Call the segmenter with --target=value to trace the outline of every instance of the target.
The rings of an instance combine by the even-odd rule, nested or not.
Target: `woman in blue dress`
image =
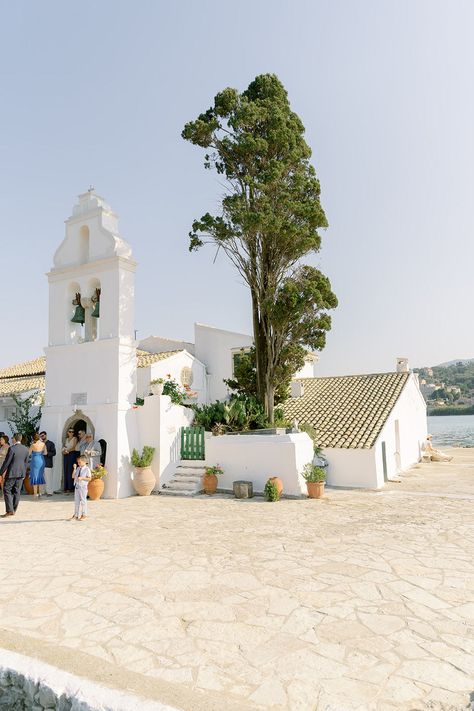
[[[40,496],[40,486],[45,485],[44,473],[45,465],[44,454],[47,452],[45,444],[40,438],[39,434],[35,433],[32,444],[30,447],[30,453],[31,457],[30,464],[30,483],[33,487],[34,494],[35,498]]]

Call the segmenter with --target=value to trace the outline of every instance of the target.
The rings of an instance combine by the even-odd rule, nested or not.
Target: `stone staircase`
[[[161,492],[162,495],[186,496],[192,496],[203,492],[202,478],[205,472],[205,466],[203,461],[191,460],[181,460],[181,462],[177,467],[173,476],[169,482],[163,485]]]

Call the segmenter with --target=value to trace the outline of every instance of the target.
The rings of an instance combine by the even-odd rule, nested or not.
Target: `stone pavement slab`
[[[470,496],[474,491],[474,450],[455,450],[451,464],[422,464],[379,492],[329,490],[324,500],[285,500],[270,504],[259,498],[238,500],[223,496],[182,499],[158,496],[90,502],[90,517],[84,522],[67,521],[73,508],[71,498],[57,496],[39,501],[24,496],[16,518],[0,521],[2,602],[0,612],[0,644],[77,673],[190,711],[218,709],[372,710],[467,709],[474,686],[474,521]]]

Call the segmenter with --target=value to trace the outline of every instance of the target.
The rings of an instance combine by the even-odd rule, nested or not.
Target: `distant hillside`
[[[470,359],[466,359],[462,360],[463,359],[454,360],[440,364],[435,367],[445,368],[450,367],[454,365],[461,364],[465,365],[466,364],[474,363],[474,358]]]
[[[444,383],[446,387],[452,386],[456,386],[460,389],[461,395],[470,396],[474,391],[474,359],[469,360],[453,361],[448,364],[442,364],[437,366],[414,369],[419,375],[421,379],[425,379],[427,383],[439,384]]]

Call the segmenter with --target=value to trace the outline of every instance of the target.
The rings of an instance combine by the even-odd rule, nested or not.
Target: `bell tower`
[[[51,271],[47,274],[49,285],[49,334],[46,355],[46,386],[42,425],[59,450],[62,445],[66,423],[70,426],[75,415],[89,424],[96,440],[105,440],[107,444],[106,467],[110,473],[105,480],[105,496],[111,498],[127,496],[132,492],[129,467],[129,441],[131,433],[127,428],[129,413],[136,399],[136,346],[134,338],[134,280],[136,264],[133,259],[130,246],[119,236],[117,216],[106,202],[92,189],[80,195],[71,215],[65,222],[65,237],[55,253]],[[55,486],[61,487],[61,456],[57,455],[55,469]]]

